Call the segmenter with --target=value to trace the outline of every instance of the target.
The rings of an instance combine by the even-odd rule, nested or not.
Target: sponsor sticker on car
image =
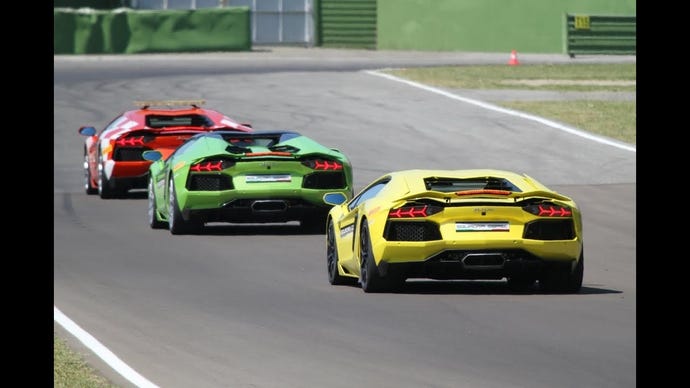
[[[456,222],[456,232],[473,232],[496,231],[509,231],[509,222]]]
[[[291,176],[288,174],[281,174],[279,175],[247,175],[245,179],[245,183],[253,183],[274,182],[291,182]]]

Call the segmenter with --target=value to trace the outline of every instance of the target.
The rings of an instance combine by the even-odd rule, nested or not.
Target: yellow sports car
[[[507,280],[508,286],[515,290],[527,290],[537,283],[543,291],[561,293],[577,293],[582,286],[584,265],[581,212],[573,200],[548,188],[529,176],[501,170],[476,169],[472,170],[411,170],[391,172],[374,181],[349,201],[336,193],[328,193],[324,199],[333,206],[327,216],[327,261],[329,282],[334,285],[359,282],[365,292],[393,291],[409,278]]]

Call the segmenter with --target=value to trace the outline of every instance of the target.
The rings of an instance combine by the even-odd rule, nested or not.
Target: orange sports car
[[[84,187],[87,194],[99,194],[102,199],[122,196],[132,189],[146,189],[148,181],[148,173],[151,162],[142,158],[142,152],[150,150],[159,150],[165,158],[187,139],[198,133],[221,130],[227,131],[252,132],[251,124],[240,123],[217,111],[200,107],[205,100],[164,100],[160,101],[134,101],[139,108],[121,113],[99,132],[92,126],[83,126],[77,131],[86,138],[84,146]]]

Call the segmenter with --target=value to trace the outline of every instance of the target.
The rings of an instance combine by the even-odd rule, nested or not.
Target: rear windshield
[[[213,126],[212,120],[203,115],[148,115],[146,118],[146,124],[148,127],[155,128],[167,127],[182,126],[207,127]]]
[[[265,147],[269,147],[277,143],[279,139],[278,137],[228,137],[224,139],[233,146],[242,147],[258,146]]]
[[[427,190],[445,192],[452,192],[470,190],[505,190],[513,192],[522,192],[519,188],[506,179],[493,177],[478,177],[462,179],[454,178],[431,177],[425,179],[425,185]]]
[[[279,143],[285,142],[293,138],[300,136],[300,134],[295,132],[287,131],[271,132],[267,131],[263,133],[259,132],[247,133],[224,133],[222,136],[224,140],[233,146],[242,147],[258,146],[265,147],[271,147]]]

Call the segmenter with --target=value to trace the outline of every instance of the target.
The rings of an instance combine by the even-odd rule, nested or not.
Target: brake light
[[[336,161],[332,161],[323,159],[309,159],[311,160],[306,160],[301,163],[310,168],[315,170],[326,171],[338,171],[343,169],[343,164]]]
[[[522,209],[532,214],[542,217],[572,217],[572,211],[569,207],[551,204],[540,204],[536,205],[532,205],[526,206]]]
[[[129,137],[118,139],[115,143],[116,145],[121,146],[142,146],[144,143],[144,136],[135,136],[133,137]]]
[[[269,152],[251,152],[245,153],[246,158],[247,157],[252,157],[271,156],[291,156],[293,155],[289,152],[281,152],[271,151]]]
[[[485,189],[479,189],[477,190],[467,190],[459,191],[455,192],[455,195],[459,196],[470,195],[485,194],[498,195],[509,195],[513,192],[507,190]]]
[[[221,160],[219,161],[207,161],[199,163],[193,164],[190,167],[190,171],[198,172],[223,171],[223,161]]]
[[[414,206],[404,206],[400,208],[396,209],[391,209],[389,212],[389,218],[414,218],[425,217],[430,216],[437,213],[443,209],[441,207],[425,205],[416,205]]]
[[[226,140],[232,144],[241,143],[251,144],[253,143],[253,139],[249,138],[231,138]]]

